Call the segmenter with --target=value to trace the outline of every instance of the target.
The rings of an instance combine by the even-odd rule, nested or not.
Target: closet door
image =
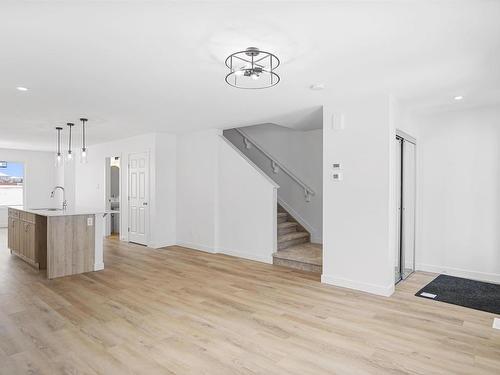
[[[394,269],[395,269],[395,281],[396,283],[401,280],[401,226],[402,200],[402,196],[401,192],[402,186],[402,176],[401,172],[402,164],[402,139],[396,137],[395,142],[395,147],[396,151],[395,156],[396,157],[395,164],[395,179],[396,187],[395,185],[396,197],[395,215],[396,219],[396,249]]]
[[[402,223],[403,227],[402,244],[402,278],[404,279],[415,270],[415,233],[416,187],[416,145],[403,139],[403,212],[403,218]]]

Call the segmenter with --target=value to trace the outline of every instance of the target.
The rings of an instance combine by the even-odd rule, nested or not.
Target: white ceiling
[[[212,2],[70,1],[0,2],[0,147],[54,148],[55,126],[87,116],[89,144],[96,143],[152,131],[182,132],[196,129],[239,126],[268,122],[300,128],[306,119],[317,118],[318,108],[330,94],[365,92],[392,93],[421,109],[480,104],[485,100],[496,102],[500,101],[500,1],[429,1],[284,2]],[[239,90],[226,85],[224,60],[227,55],[252,45],[275,53],[283,60],[279,70],[282,80],[278,86],[265,90]],[[327,89],[314,92],[308,88],[315,83],[324,83]],[[466,96],[462,103],[453,102],[452,97],[459,94]],[[16,86],[28,86],[29,92],[16,91]]]

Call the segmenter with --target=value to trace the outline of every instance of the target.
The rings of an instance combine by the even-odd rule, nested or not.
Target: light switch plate
[[[336,131],[340,131],[345,129],[345,123],[344,114],[340,113],[334,113],[332,116],[332,129]]]
[[[91,217],[87,218],[87,226],[93,226],[93,219],[94,218]]]
[[[342,181],[343,179],[343,174],[339,172],[333,173],[333,177],[332,175],[334,181]]]
[[[332,167],[334,170],[338,170],[342,169],[342,167],[340,163],[334,163],[333,162]]]

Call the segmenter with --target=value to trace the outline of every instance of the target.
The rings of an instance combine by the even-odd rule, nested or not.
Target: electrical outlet
[[[93,226],[93,219],[94,218],[91,217],[87,218],[87,226]]]

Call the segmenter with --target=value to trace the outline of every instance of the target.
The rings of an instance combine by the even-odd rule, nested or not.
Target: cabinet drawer
[[[9,208],[8,211],[8,216],[14,218],[19,218],[19,214],[21,213],[17,210]]]
[[[35,222],[35,216],[34,214],[22,211],[21,211],[19,216],[21,220],[33,223]]]

